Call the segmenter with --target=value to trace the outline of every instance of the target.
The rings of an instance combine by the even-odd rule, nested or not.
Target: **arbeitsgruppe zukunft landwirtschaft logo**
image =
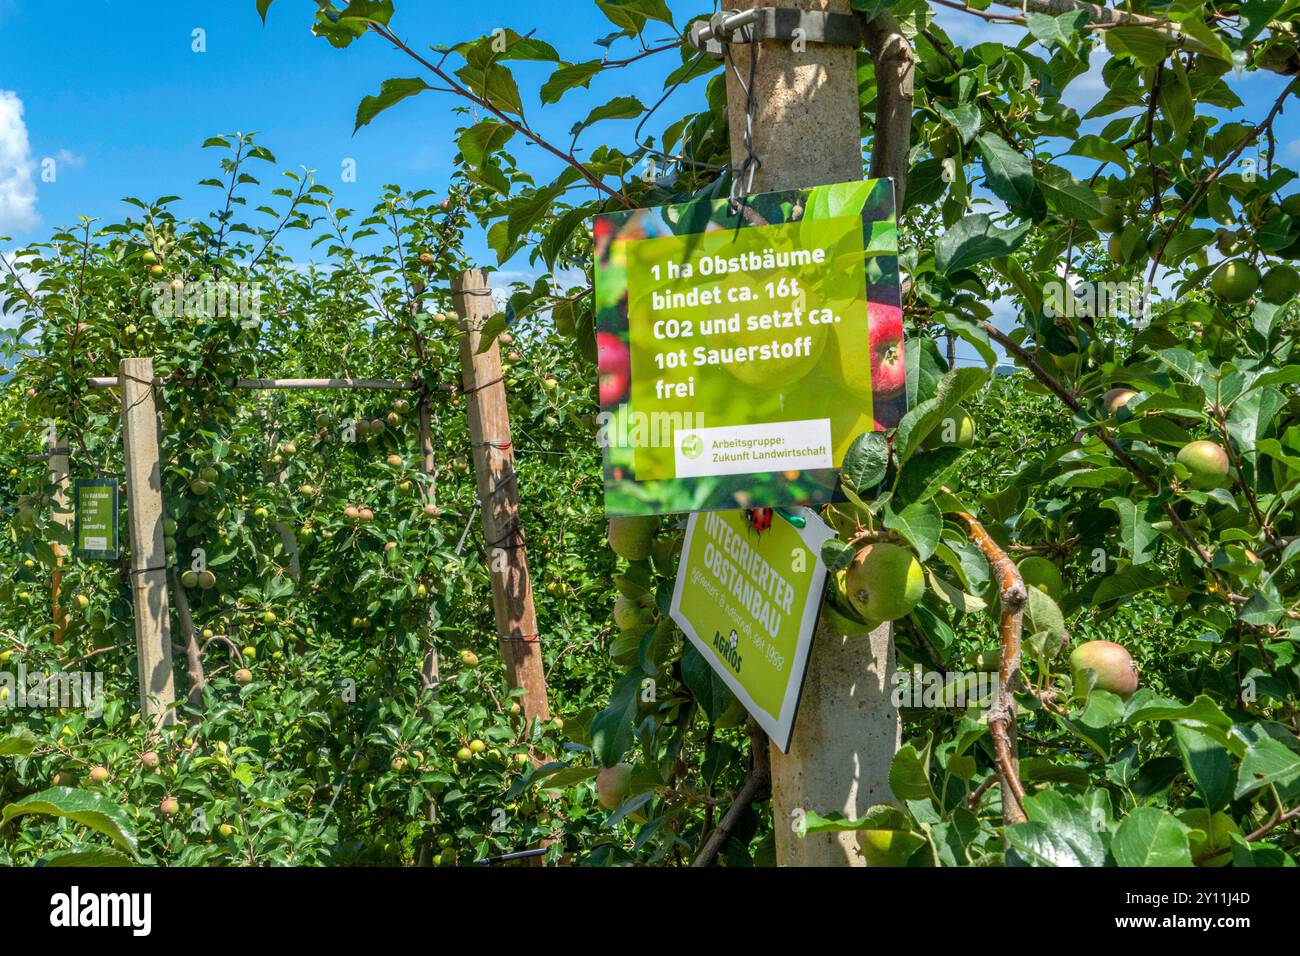
[[[16,709],[66,709],[83,710],[90,718],[102,716],[104,708],[104,680],[102,672],[78,671],[59,671],[55,672],[29,671],[20,663],[12,670],[0,670],[0,711]]]

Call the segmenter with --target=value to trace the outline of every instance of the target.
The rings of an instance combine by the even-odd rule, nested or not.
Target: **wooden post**
[[[815,636],[789,754],[771,748],[772,793],[777,865],[818,866],[866,865],[853,832],[799,837],[792,828],[800,809],[859,818],[870,805],[894,800],[888,785],[888,770],[899,745],[900,723],[890,695],[895,664],[891,626],[886,623],[869,634],[843,635],[823,623]],[[733,169],[739,170],[746,157],[746,114],[752,103],[752,150],[761,161],[754,174],[752,192],[801,188],[862,179],[863,165],[855,49],[848,46],[769,40],[760,42],[752,74],[749,43],[734,42],[729,49],[736,68],[727,72],[727,96]],[[850,0],[737,0],[729,6],[741,10],[767,5],[850,13]],[[752,99],[747,96],[742,82],[752,85]]]
[[[158,426],[153,387],[153,366],[150,358],[125,358],[120,361],[118,380],[122,393],[122,421],[126,487],[131,549],[129,571],[133,588],[141,712],[160,726],[176,723],[174,678],[163,522]]]
[[[468,400],[467,414],[489,566],[499,643],[510,687],[524,689],[521,705],[525,718],[549,719],[547,690],[522,530],[518,515],[518,490],[499,346],[495,342],[479,355],[482,325],[494,313],[487,274],[480,270],[467,270],[453,281],[453,302],[460,319],[460,345],[462,389]]]
[[[55,427],[51,423],[47,438],[47,451],[50,480],[52,488],[51,511],[53,521],[64,530],[68,541],[72,539],[75,521],[70,494],[70,470],[67,448],[62,446]],[[54,626],[53,643],[60,644],[66,631],[67,619],[61,608],[61,583],[63,563],[70,553],[70,547],[62,542],[56,542],[51,546],[55,557],[55,566],[52,572],[51,607]]]

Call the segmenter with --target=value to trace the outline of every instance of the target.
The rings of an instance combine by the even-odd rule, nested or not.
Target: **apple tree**
[[[885,864],[1293,865],[1300,804],[1300,738],[1296,712],[1300,458],[1295,359],[1300,210],[1279,124],[1298,90],[1296,4],[1131,3],[1124,11],[1068,0],[962,6],[937,0],[851,0],[867,41],[858,58],[864,168],[895,177],[902,233],[908,412],[895,426],[860,436],[844,465],[845,502],[825,514],[840,534],[825,556],[836,577],[826,600],[846,631],[893,619],[900,663],[936,673],[996,669],[994,692],[960,706],[942,691],[903,711],[906,740],[889,777],[895,801],[855,821],[809,816],[806,829],[855,829],[867,860]],[[680,41],[684,23],[660,0],[597,2],[611,29],[598,56],[571,62],[524,25],[419,52],[397,34],[393,2],[323,3],[313,29],[338,47],[367,35],[389,44],[414,77],[387,80],[358,107],[359,126],[400,101],[436,90],[477,108],[458,140],[463,175],[486,195],[478,215],[501,262],[521,255],[551,279],[513,306],[516,314],[546,313],[590,360],[594,351],[590,281],[559,290],[553,277],[591,262],[585,224],[598,212],[725,195],[731,184],[723,66]],[[668,519],[611,528],[611,544],[622,557],[610,658],[621,670],[608,699],[565,723],[572,742],[591,751],[552,777],[597,790],[613,828],[589,854],[593,862],[762,861],[770,852],[762,740],[664,614],[681,529]],[[608,95],[561,145],[539,134],[538,113],[581,88]],[[621,69],[662,64],[664,98],[651,107],[619,91]],[[538,180],[515,159],[519,145],[537,146],[560,173]],[[526,91],[517,78],[541,68],[546,78]],[[978,22],[975,43],[951,26]],[[618,376],[613,357],[598,374]]]
[[[450,314],[449,280],[465,265],[461,234],[482,200],[478,186],[462,179],[437,192],[384,186],[370,210],[350,210],[310,174],[279,169],[275,155],[248,134],[208,139],[217,174],[200,185],[216,198],[212,213],[181,214],[178,197],[127,201],[131,214],[116,222],[85,220],[1,261],[0,308],[21,318],[0,386],[0,510],[0,862],[18,864],[88,853],[161,864],[376,863],[463,864],[541,845],[556,859],[569,849],[553,836],[566,796],[525,785],[561,749],[560,725],[526,724],[502,679],[460,381],[458,325]],[[574,601],[610,599],[599,529],[585,520],[598,499],[585,442],[592,401],[569,387],[576,359],[522,318],[512,326],[506,364],[529,526],[544,513],[533,547],[540,606],[555,628],[553,685],[559,703],[579,707],[607,675],[570,654],[602,630]],[[122,474],[118,393],[89,379],[115,375],[120,357],[144,354],[154,358],[178,699],[176,726],[156,729],[136,711],[132,590],[125,563],[70,558],[70,535],[57,519],[46,449],[51,434],[70,452],[72,479]],[[403,387],[317,391],[240,387],[240,382],[306,378],[379,380]],[[27,694],[61,673],[102,680],[89,706]],[[84,828],[69,822],[100,815],[113,826]],[[304,263],[287,249],[289,236],[312,257]]]

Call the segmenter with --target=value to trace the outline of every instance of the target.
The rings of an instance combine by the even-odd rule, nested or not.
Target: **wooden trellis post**
[[[524,689],[521,705],[525,718],[549,719],[546,683],[522,528],[518,514],[518,488],[499,347],[496,342],[480,353],[483,325],[494,312],[487,274],[478,269],[464,271],[452,284],[453,302],[460,319],[461,384],[468,401],[467,413],[489,565],[498,637],[510,687]]]
[[[176,723],[169,600],[164,539],[159,442],[152,359],[146,358],[125,358],[120,361],[118,379],[121,391],[123,441],[130,542],[129,571],[134,601],[141,712],[161,726]]]

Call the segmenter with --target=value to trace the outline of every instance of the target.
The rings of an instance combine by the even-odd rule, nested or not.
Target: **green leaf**
[[[1271,736],[1261,736],[1249,744],[1240,765],[1234,798],[1240,798],[1262,787],[1277,784],[1285,784],[1300,776],[1300,755]]]
[[[937,505],[931,501],[911,503],[900,512],[894,513],[890,507],[886,505],[884,517],[885,526],[903,536],[917,552],[919,560],[926,561],[932,554],[940,539],[943,527],[942,515]]]
[[[597,767],[578,766],[561,767],[543,777],[540,769],[536,778],[538,789],[544,790],[561,789],[575,785],[597,777],[600,771]]]
[[[592,751],[603,766],[613,766],[619,762],[632,744],[634,723],[638,710],[638,696],[643,675],[639,668],[634,668],[616,681],[608,705],[592,719],[590,734]]]
[[[1034,178],[1032,163],[999,136],[993,133],[985,132],[977,138],[977,147],[981,156],[986,182],[993,193],[1007,203],[1011,210],[1021,216],[1037,220],[1041,219],[1045,213],[1044,199]]]
[[[575,126],[571,132],[575,135],[582,130],[597,122],[610,119],[629,119],[639,117],[646,109],[639,99],[634,96],[624,96],[615,98],[604,104],[593,109],[583,121]]]
[[[544,104],[554,104],[568,91],[576,87],[587,88],[592,77],[602,70],[602,61],[592,60],[574,64],[564,64],[558,67],[539,89],[540,100]]]
[[[907,413],[899,424],[895,438],[895,452],[899,460],[906,462],[916,451],[921,443],[957,405],[982,387],[988,380],[988,370],[980,367],[967,366],[954,369],[944,374],[936,387],[934,397],[921,403]]]
[[[820,551],[821,558],[828,571],[834,572],[847,567],[856,553],[852,548],[837,538],[830,538],[823,542]]]
[[[1060,609],[1052,598],[1038,588],[1031,587],[1027,589],[1027,599],[1024,609],[1024,632],[1031,635],[1044,631],[1059,638],[1065,634],[1064,618]]]
[[[256,0],[256,9],[264,25],[265,24],[267,13],[273,0]]]
[[[858,435],[849,446],[842,462],[841,479],[846,489],[859,497],[867,495],[881,483],[886,473],[889,457],[888,440],[885,432],[869,431]]]
[[[1169,49],[1169,40],[1166,35],[1150,27],[1138,26],[1122,26],[1102,31],[1106,47],[1114,56],[1134,59],[1142,65],[1149,67],[1160,63],[1167,57]]]
[[[701,707],[710,723],[714,723],[735,703],[735,697],[710,664],[696,649],[694,645],[687,643],[683,648],[681,667],[683,681]]]
[[[1152,807],[1138,807],[1119,824],[1111,842],[1111,851],[1119,865],[1125,867],[1192,866],[1192,861],[1188,839],[1189,828],[1169,813]]]
[[[389,23],[394,12],[394,0],[348,0],[347,5],[340,13],[340,20],[361,20],[385,25]]]
[[[642,32],[647,21],[651,19],[673,26],[672,16],[664,0],[596,0],[596,5],[612,23],[632,37]]]
[[[1039,865],[1100,867],[1105,864],[1106,846],[1097,824],[1095,812],[1082,797],[1062,794],[1049,789],[1024,798],[1024,806],[1029,823],[1037,823],[1049,828],[1054,838],[1044,845],[1038,831],[1030,831],[1024,843],[1026,850],[1035,849],[1043,858],[1053,860]],[[1050,858],[1041,852],[1049,846],[1052,852]],[[1069,853],[1060,853],[1063,844]]]
[[[37,744],[37,739],[28,728],[20,728],[17,732],[0,738],[0,757],[17,756],[26,756],[34,750]]]
[[[1039,185],[1046,199],[1049,208],[1065,219],[1085,222],[1100,218],[1102,214],[1100,200],[1090,187],[1078,182],[1065,170],[1058,167],[1050,166],[1044,169]]]
[[[1087,134],[1080,137],[1072,143],[1067,151],[1067,155],[1076,155],[1112,163],[1126,170],[1131,168],[1127,155],[1116,143],[1094,134]]]
[[[517,85],[510,69],[497,62],[493,62],[481,67],[468,64],[456,71],[457,77],[476,95],[501,112],[518,115],[522,109],[522,103]]]
[[[881,804],[869,808],[859,820],[851,820],[838,813],[831,813],[824,816],[808,809],[804,810],[801,817],[800,837],[811,833],[843,832],[870,829],[891,830],[905,830],[909,822],[902,810],[889,804]]]
[[[1057,16],[1032,12],[1026,14],[1028,30],[1040,43],[1049,48],[1058,45],[1071,47],[1078,36],[1082,26],[1088,19],[1087,11],[1077,10]]]
[[[485,120],[462,132],[459,138],[458,146],[467,164],[475,168],[480,167],[489,156],[501,150],[514,134],[514,129],[508,125],[491,120]]]
[[[1183,137],[1189,130],[1195,118],[1195,103],[1186,72],[1180,60],[1175,60],[1172,69],[1163,69],[1161,75],[1161,82],[1158,95],[1158,104],[1163,115],[1168,119],[1176,134]]]
[[[105,848],[91,851],[65,853],[51,858],[44,863],[45,867],[66,868],[110,868],[131,867],[135,865],[131,858],[117,851]]]
[[[1230,436],[1246,451],[1254,450],[1257,442],[1274,422],[1279,411],[1286,406],[1288,399],[1281,389],[1268,385],[1257,388],[1235,402],[1228,414],[1226,422]]]
[[[954,473],[968,450],[959,447],[946,446],[912,456],[901,469],[895,490],[895,496],[905,502],[917,503],[927,501],[935,495]]]
[[[981,213],[965,216],[936,241],[935,258],[936,271],[943,275],[949,275],[991,258],[1006,256],[1020,247],[1033,225],[1027,221],[1011,229],[1002,229],[994,226],[989,215]]]
[[[1225,808],[1233,797],[1233,770],[1231,757],[1226,747],[1190,725],[1175,723],[1174,734],[1184,766],[1206,805],[1213,812]]]
[[[888,775],[888,782],[891,790],[895,797],[905,800],[925,800],[933,797],[928,771],[930,754],[928,745],[923,751],[918,751],[913,744],[905,744],[894,756]]]
[[[1150,524],[1160,512],[1158,506],[1153,502],[1143,502],[1140,512],[1138,503],[1126,497],[1114,497],[1102,502],[1101,507],[1115,511],[1119,515],[1120,523],[1118,542],[1122,550],[1129,554],[1133,565],[1140,565],[1151,559],[1147,549],[1160,535]]]
[[[969,144],[979,132],[981,127],[981,113],[977,105],[973,103],[962,103],[950,110],[937,102],[933,106],[941,117],[956,129],[964,144]]]
[[[128,818],[117,804],[100,795],[68,787],[54,787],[7,805],[0,816],[0,827],[21,815],[39,814],[65,818],[84,825],[103,834],[134,857],[137,851],[137,840]]]
[[[1099,584],[1091,593],[1090,604],[1095,607],[1115,601],[1123,600],[1143,591],[1163,586],[1166,582],[1164,570],[1143,566],[1128,566],[1120,571],[1101,580]]]
[[[496,343],[497,339],[507,328],[507,319],[504,312],[498,312],[485,321],[480,332],[480,342],[475,354],[484,354]]]
[[[382,81],[379,94],[364,97],[358,106],[355,119],[354,131],[371,122],[379,113],[406,98],[429,89],[428,85],[420,78],[392,78]]]
[[[1131,724],[1147,720],[1176,720],[1193,722],[1205,733],[1210,728],[1218,728],[1223,733],[1214,735],[1214,739],[1226,739],[1226,732],[1232,725],[1232,721],[1219,705],[1206,695],[1197,695],[1190,704],[1160,697],[1149,691],[1141,690],[1128,700],[1126,722]]]

